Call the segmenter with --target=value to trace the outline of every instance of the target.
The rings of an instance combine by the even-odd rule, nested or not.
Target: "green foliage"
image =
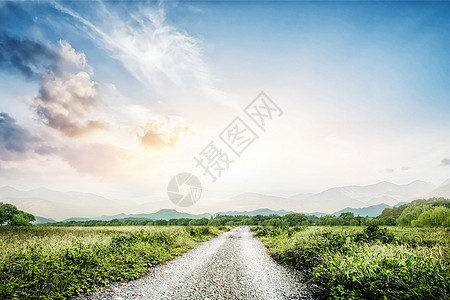
[[[377,217],[382,218],[391,218],[396,219],[401,215],[403,211],[408,205],[409,204],[404,204],[397,207],[388,208],[384,209],[380,215]]]
[[[154,221],[154,225],[159,226],[163,226],[168,225],[168,221],[161,219],[159,220]]]
[[[422,229],[393,227],[388,230],[371,225],[362,230],[358,227],[306,227],[290,236],[284,231],[272,231],[259,227],[251,227],[265,243],[275,258],[300,268],[305,274],[326,288],[329,298],[344,299],[448,299],[450,295],[450,231],[444,228],[438,229]]]
[[[448,226],[448,221],[450,218],[450,211],[449,207],[450,205],[450,200],[441,198],[437,199],[436,198],[432,198],[427,200],[423,199],[416,200],[406,205],[401,214],[398,218],[398,224],[402,226]],[[439,207],[442,207],[443,209],[434,210]],[[432,215],[433,213],[433,219],[431,219]]]
[[[35,217],[33,215],[21,211],[21,212],[12,216],[10,221],[9,225],[16,226],[30,226],[32,221],[33,222],[35,221]]]
[[[167,225],[174,226],[229,226],[252,225],[257,225],[276,226],[280,227],[287,226],[297,226],[312,225],[319,219],[315,216],[309,216],[302,214],[289,214],[282,217],[275,215],[267,216],[259,215],[251,217],[247,216],[239,216],[217,215],[210,219],[204,218],[199,219],[185,218],[165,220],[151,220],[123,219],[119,220],[115,219],[110,221],[93,220],[85,221],[72,221],[52,223],[42,224],[44,226],[128,226],[132,225],[137,226],[143,226],[147,225],[154,226],[163,226]]]
[[[186,230],[189,234],[190,236],[195,237],[200,237],[204,235],[208,235],[211,234],[211,228],[209,227],[187,227]]]
[[[368,243],[378,241],[380,241],[384,243],[389,243],[393,242],[395,238],[393,233],[389,232],[386,228],[380,228],[376,225],[370,224],[372,225],[367,226],[362,233],[358,233],[355,237],[355,241],[358,242],[364,242]]]
[[[388,208],[384,209],[382,213],[377,218],[372,221],[372,224],[393,226],[397,225],[404,226],[414,226],[418,227],[429,226],[450,226],[450,200],[442,198],[431,198],[429,199],[421,199],[415,200],[410,203],[404,204],[398,207]]]
[[[320,217],[317,221],[317,225],[324,226],[354,226],[365,225],[370,222],[368,221],[371,220],[367,217],[356,216],[356,218],[352,212],[346,212],[342,213],[338,216],[337,217],[333,215],[331,216],[329,215]]]
[[[208,225],[208,221],[210,221],[206,218],[200,218],[202,219],[192,220],[189,222],[189,225],[194,226],[204,226]]]
[[[190,221],[193,219],[187,218],[180,218],[178,219],[170,219],[168,223],[168,225],[177,226],[188,226]]]
[[[66,299],[78,294],[109,283],[119,281],[124,281],[137,278],[147,272],[148,268],[172,258],[190,249],[199,241],[204,241],[229,228],[192,227],[188,230],[181,227],[99,227],[95,228],[65,227],[47,227],[35,226],[22,228],[10,226],[0,227],[0,299]]]
[[[411,225],[416,227],[431,226],[450,226],[450,209],[444,206],[438,206],[431,209],[432,210],[423,211],[416,219],[411,221]]]
[[[257,236],[277,236],[282,234],[286,234],[287,236],[291,236],[295,233],[303,230],[304,228],[305,227],[297,226],[288,227],[290,226],[283,227],[273,226],[252,226],[250,227],[252,231],[255,231]]]
[[[8,204],[3,204],[1,201],[0,203],[0,225],[2,225],[9,222],[10,221],[12,216],[19,213],[19,211],[14,205]]]
[[[2,225],[6,223],[7,225],[18,226],[27,226],[32,224],[30,223],[35,221],[35,217],[32,214],[26,213],[17,209],[14,205],[8,204],[4,204],[0,201],[0,225]]]

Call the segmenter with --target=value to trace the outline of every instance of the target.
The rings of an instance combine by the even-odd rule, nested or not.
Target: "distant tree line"
[[[292,226],[365,226],[369,225],[402,226],[450,226],[450,200],[442,198],[432,198],[427,200],[423,199],[415,200],[409,203],[396,207],[384,209],[382,213],[376,218],[370,217],[356,216],[351,212],[344,212],[337,216],[333,215],[319,216],[295,213],[282,216],[276,215],[270,215],[266,216],[262,215],[251,216],[219,215],[209,218],[194,219],[190,218],[183,218],[166,220],[162,219],[158,220],[138,219],[134,218],[122,219],[115,219],[107,221],[98,220],[80,221],[72,221],[42,224],[49,226],[144,226],[148,225],[155,226],[231,226],[250,225],[273,226],[279,227]],[[2,216],[0,210],[0,222],[15,225],[26,220],[31,220],[32,215],[19,211],[14,206],[7,204],[2,204],[3,210],[12,210],[11,206],[16,209],[15,217],[2,222]]]
[[[48,226],[137,226],[144,226],[146,225],[159,226],[232,226],[251,225],[274,226],[280,227],[291,226],[304,226],[317,225],[340,226],[351,226],[366,225],[372,218],[356,216],[350,212],[346,212],[336,216],[326,216],[318,217],[314,215],[296,214],[288,214],[283,216],[275,215],[238,216],[230,215],[217,215],[208,219],[208,218],[195,219],[189,218],[171,219],[167,221],[162,219],[158,220],[119,219],[115,219],[108,221],[95,220],[83,221],[72,221],[42,224]]]

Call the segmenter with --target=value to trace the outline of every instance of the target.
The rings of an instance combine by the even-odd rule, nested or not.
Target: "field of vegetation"
[[[0,299],[60,299],[72,296],[112,282],[134,279],[146,273],[149,267],[166,261],[192,248],[197,242],[204,241],[233,226],[250,225],[277,259],[295,266],[326,288],[330,297],[340,299],[450,299],[450,200],[442,198],[416,200],[393,208],[386,208],[378,217],[356,216],[351,212],[344,212],[337,216],[333,215],[318,216],[293,213],[282,216],[276,215],[237,216],[223,215],[199,219],[184,218],[167,220],[125,219],[105,221],[96,220],[50,223],[39,226],[30,226],[35,217],[9,204],[0,203],[0,276]]]
[[[326,289],[329,297],[337,299],[450,299],[450,227],[424,228],[400,227],[381,228],[373,224],[367,227],[337,226],[317,226],[289,227],[255,226],[251,227],[265,244],[276,259],[283,262],[291,264],[300,269],[308,276],[316,281]]]
[[[86,227],[0,226],[0,299],[63,299],[90,290],[95,287],[105,285],[111,282],[123,281],[137,278],[146,273],[150,267],[168,260],[190,249],[198,242],[208,240],[220,232],[228,230],[228,227],[153,227],[149,226],[119,227]]]

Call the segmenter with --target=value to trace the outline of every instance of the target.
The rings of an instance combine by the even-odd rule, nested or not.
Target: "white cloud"
[[[139,140],[144,147],[148,149],[158,149],[162,148],[173,147],[177,145],[179,138],[186,134],[189,130],[188,125],[182,120],[178,118],[174,117],[166,117],[165,119],[155,120],[148,123],[141,127],[141,131],[138,135]]]
[[[70,64],[79,69],[84,70],[91,75],[93,75],[93,70],[91,66],[87,64],[86,57],[86,55],[82,52],[76,52],[74,48],[66,41],[64,40],[60,40],[59,43],[61,47],[60,51],[59,52],[60,59],[64,62]]]
[[[76,74],[69,74],[67,79],[52,76],[44,78],[43,82],[40,89],[39,95],[35,97],[32,104],[43,123],[59,131],[65,135],[71,137],[75,137],[83,135],[99,129],[105,129],[107,125],[106,121],[87,119],[89,115],[100,103],[97,83],[91,80],[90,76],[85,72],[80,72]]]
[[[199,40],[180,30],[167,22],[163,7],[153,8],[145,7],[136,12],[121,16],[110,10],[101,3],[96,20],[102,20],[101,24],[92,22],[74,11],[56,2],[55,7],[62,12],[71,16],[83,25],[83,28],[88,28],[88,33],[93,40],[100,42],[101,46],[111,52],[112,56],[119,60],[132,75],[146,86],[158,86],[170,84],[182,89],[192,89],[197,88],[208,94],[217,92],[213,86],[211,77],[202,58],[201,44]]]

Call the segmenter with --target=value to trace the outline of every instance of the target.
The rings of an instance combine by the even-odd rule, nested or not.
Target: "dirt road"
[[[315,295],[321,290],[317,286],[305,280],[300,273],[286,266],[280,265],[269,256],[263,244],[253,236],[248,227],[238,227],[198,246],[185,254],[164,265],[153,268],[149,274],[139,279],[126,283],[117,283],[76,299],[204,299],[316,299]]]

